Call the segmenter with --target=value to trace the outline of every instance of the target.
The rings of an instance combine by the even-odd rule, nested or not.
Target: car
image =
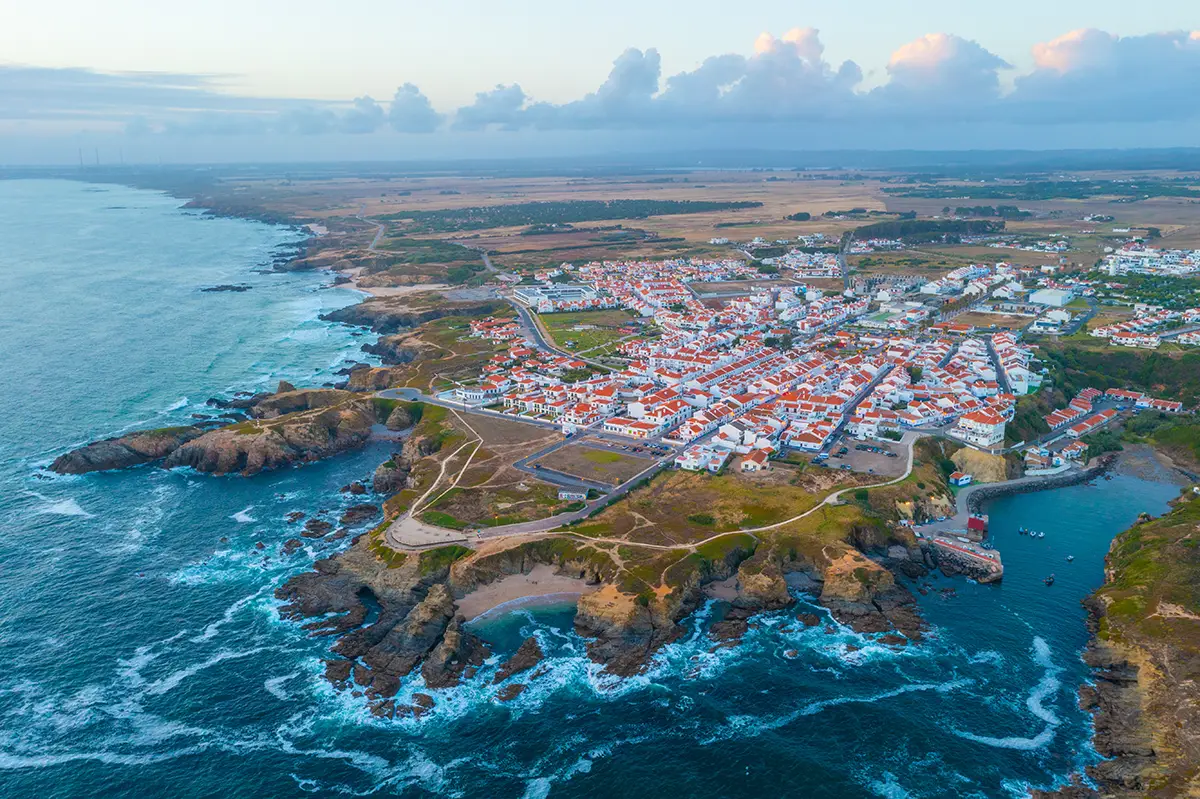
[[[945,522],[947,517],[943,516],[936,517],[938,522]]]

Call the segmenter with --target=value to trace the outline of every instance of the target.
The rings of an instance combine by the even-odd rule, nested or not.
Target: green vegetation
[[[706,526],[713,526],[717,520],[710,514],[704,513],[698,513],[687,516],[688,520],[696,524]]]
[[[1138,180],[1087,180],[1031,181],[1015,183],[961,184],[957,183],[929,184],[916,187],[885,187],[882,191],[899,197],[939,199],[997,199],[1017,201],[1030,201],[1056,199],[1086,199],[1098,196],[1111,196],[1129,199],[1141,199],[1151,197],[1177,197],[1200,198],[1200,192],[1190,186],[1193,181],[1185,179],[1167,180],[1150,178]]]
[[[877,222],[854,229],[854,236],[858,238],[901,238],[911,242],[926,242],[950,240],[962,235],[979,235],[998,232],[1004,230],[1006,224],[1002,221],[978,220],[905,220],[901,219]]]
[[[1006,443],[1013,444],[1023,441],[1031,441],[1049,432],[1049,427],[1043,418],[1055,409],[1066,405],[1067,399],[1061,391],[1043,390],[1035,394],[1018,397],[1013,419],[1006,425]]]
[[[1200,612],[1200,547],[1196,546],[1194,532],[1200,519],[1200,500],[1186,496],[1170,513],[1159,519],[1141,522],[1117,537],[1108,557],[1108,564],[1113,576],[1100,591],[1114,601],[1108,610],[1108,633],[1111,638],[1115,632],[1113,624],[1136,623],[1138,632],[1156,637],[1170,629],[1169,620],[1149,618],[1161,601],[1168,601],[1192,613]]]
[[[811,214],[808,212],[797,212],[786,217],[786,220],[798,222],[806,222],[811,220]]]
[[[1105,454],[1122,450],[1121,436],[1116,432],[1109,430],[1101,430],[1082,439],[1088,446],[1087,455],[1089,459]]]
[[[1193,279],[1146,275],[1127,275],[1115,280],[1122,288],[1100,289],[1097,295],[1100,299],[1115,299],[1129,303],[1142,303],[1161,306],[1168,309],[1181,310],[1196,306],[1200,300],[1196,296],[1200,291],[1200,283]],[[1114,281],[1101,273],[1090,273],[1089,278],[1107,281]]]
[[[454,209],[405,211],[379,218],[391,220],[412,220],[416,229],[435,232],[447,232],[521,226],[548,225],[605,220],[636,219],[659,216],[746,209],[762,206],[760,202],[731,202],[628,199],[630,200],[606,200],[530,202]]]
[[[1195,415],[1183,416],[1176,416],[1158,412],[1143,412],[1128,420],[1124,429],[1124,438],[1133,441],[1148,441],[1178,460],[1190,461],[1190,466],[1200,465],[1200,422]]]
[[[556,345],[572,352],[584,352],[610,344],[630,334],[629,329],[635,324],[635,320],[627,310],[598,310],[590,311],[544,314],[538,317]]]
[[[450,545],[421,552],[419,556],[419,571],[422,576],[427,576],[448,568],[457,561],[474,553],[472,549],[458,545]]]
[[[428,524],[440,527],[459,530],[464,529],[468,526],[467,522],[462,521],[447,513],[436,510],[426,510],[421,515],[421,520]]]
[[[591,462],[599,464],[612,464],[621,462],[626,458],[620,453],[608,450],[596,449],[588,449],[583,452],[583,457]]]
[[[1158,396],[1176,399],[1188,407],[1194,406],[1200,398],[1200,352],[1189,352],[1174,355],[1160,352],[1132,350],[1125,348],[1090,349],[1074,342],[1065,342],[1058,346],[1050,345],[1043,347],[1042,358],[1056,374],[1056,382],[1063,391],[1072,396],[1084,387],[1091,386],[1101,390],[1116,387],[1132,388]]]
[[[1032,212],[1020,210],[1017,206],[1001,205],[995,207],[989,206],[959,206],[954,209],[955,216],[976,216],[993,217],[997,216],[1007,219],[1024,219],[1032,216]]]
[[[722,536],[696,547],[696,553],[706,560],[714,562],[724,560],[731,555],[738,553],[750,554],[754,552],[758,542],[754,536],[746,533],[735,533],[728,535]]]

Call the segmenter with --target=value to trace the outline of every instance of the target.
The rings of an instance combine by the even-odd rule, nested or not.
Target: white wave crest
[[[232,515],[231,518],[240,524],[254,523],[257,520],[249,514],[255,507],[252,505]]]
[[[263,651],[263,646],[239,652],[223,650],[212,657],[200,662],[176,671],[165,677],[150,684],[145,691],[149,695],[162,695],[174,689],[185,680],[205,670],[225,661],[248,657]]]
[[[39,514],[93,518],[93,514],[85,511],[74,498],[54,499],[36,492],[28,491],[27,494],[41,500],[44,504],[35,510]]]
[[[1044,728],[1035,736],[1008,736],[1000,737],[980,735],[957,729],[951,730],[954,734],[965,739],[996,748],[1031,751],[1043,748],[1052,741],[1061,722],[1057,715],[1044,703],[1055,694],[1062,685],[1056,676],[1062,670],[1052,662],[1050,646],[1040,637],[1034,637],[1033,642],[1032,660],[1045,669],[1042,679],[1034,686],[1026,700],[1025,704],[1031,715],[1045,723]]]

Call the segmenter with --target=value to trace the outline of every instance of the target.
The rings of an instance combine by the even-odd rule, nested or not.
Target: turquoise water
[[[620,682],[599,676],[571,627],[569,606],[519,610],[479,626],[499,654],[468,686],[435,693],[437,708],[422,720],[374,720],[356,698],[332,691],[320,677],[328,640],[309,639],[277,616],[274,588],[339,545],[320,541],[285,559],[278,548],[298,531],[283,519],[292,510],[335,512],[346,503],[336,488],[368,474],[388,453],[383,444],[312,466],[242,480],[144,468],[122,473],[41,480],[37,469],[74,443],[136,427],[184,422],[212,394],[288,380],[320,384],[357,353],[362,340],[315,317],[356,298],[319,275],[259,274],[277,247],[296,240],[294,231],[244,221],[204,219],[163,194],[61,182],[0,182],[0,354],[8,408],[0,423],[0,796],[30,797],[385,795],[486,797],[807,796],[1017,796],[1027,785],[1050,786],[1090,759],[1088,719],[1075,706],[1075,691],[1087,674],[1078,656],[1087,639],[1080,599],[1100,582],[1106,546],[1140,511],[1161,512],[1176,488],[1131,477],[998,501],[988,509],[1008,571],[1000,587],[934,577],[924,582],[958,589],[953,599],[931,590],[920,602],[934,630],[927,644],[896,652],[846,630],[803,629],[789,613],[767,614],[739,648],[709,652],[707,608],[643,677]],[[489,677],[499,659],[531,634],[540,637],[551,669],[512,704],[495,703]],[[246,293],[200,293],[214,283],[249,283]],[[1021,525],[1047,530],[1045,540],[1017,536]]]

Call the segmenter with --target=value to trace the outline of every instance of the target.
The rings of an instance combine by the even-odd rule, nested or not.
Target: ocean
[[[299,533],[288,512],[335,514],[350,502],[337,488],[367,475],[390,453],[385,442],[321,463],[245,479],[148,468],[78,477],[50,477],[40,470],[58,454],[88,440],[142,427],[186,423],[210,396],[272,387],[281,379],[308,385],[334,380],[366,339],[316,317],[358,299],[321,274],[268,272],[272,255],[300,238],[294,230],[243,220],[207,218],[161,193],[62,181],[0,181],[0,358],[7,409],[0,419],[0,794],[7,797],[291,797],[295,796],[620,797],[908,797],[1021,796],[1029,786],[1051,787],[1091,760],[1089,718],[1076,707],[1075,693],[1088,674],[1079,657],[1087,638],[1081,599],[1102,582],[1103,557],[1113,536],[1143,512],[1162,513],[1176,486],[1134,476],[994,501],[988,508],[1007,574],[997,587],[932,576],[913,584],[932,635],[919,646],[893,650],[841,627],[803,627],[796,612],[826,613],[802,594],[793,610],[763,615],[738,648],[714,650],[705,631],[717,608],[709,605],[687,622],[690,634],[664,650],[647,674],[626,681],[607,678],[586,660],[568,605],[519,609],[476,626],[498,654],[471,683],[434,694],[438,705],[422,719],[377,720],[360,699],[333,690],[321,677],[328,639],[312,639],[278,615],[274,589],[340,544],[312,540],[292,556],[281,554],[281,543]],[[529,634],[539,637],[549,668],[513,703],[495,702],[490,673]],[[199,290],[222,282],[251,285],[242,294]],[[1047,531],[1044,540],[1017,535],[1020,525]],[[415,676],[403,692],[424,690]]]

